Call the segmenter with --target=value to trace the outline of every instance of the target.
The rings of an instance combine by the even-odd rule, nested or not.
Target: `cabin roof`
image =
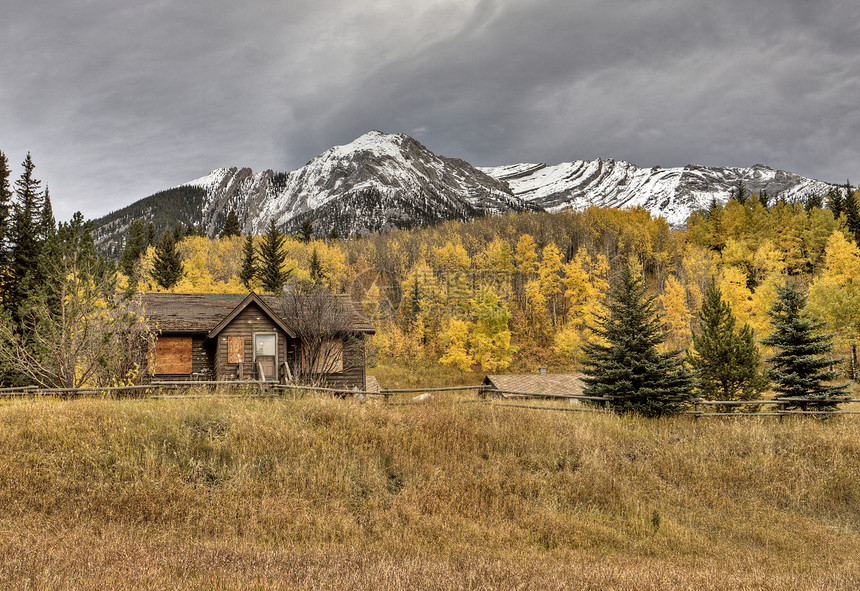
[[[243,309],[252,303],[256,303],[286,332],[292,336],[292,332],[285,327],[283,320],[277,312],[281,306],[281,300],[278,296],[241,293],[215,294],[181,293],[150,293],[138,294],[146,317],[154,322],[157,330],[163,333],[196,334],[216,335],[222,329]],[[352,314],[352,330],[356,332],[372,334],[375,330],[369,319],[361,313],[360,309],[348,295],[337,295],[341,300],[350,307]]]
[[[584,374],[549,374],[545,375],[525,374],[512,374],[510,375],[486,375],[483,384],[501,391],[556,395],[582,395],[583,381]]]

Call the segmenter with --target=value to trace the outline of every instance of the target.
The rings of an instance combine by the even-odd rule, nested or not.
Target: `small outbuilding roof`
[[[486,375],[483,384],[500,391],[510,393],[523,393],[553,395],[582,395],[583,384],[581,380],[585,376],[581,374],[543,374]]]

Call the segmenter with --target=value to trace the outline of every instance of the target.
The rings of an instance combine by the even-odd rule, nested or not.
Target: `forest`
[[[158,238],[153,224],[131,219],[119,261],[113,262],[96,253],[89,225],[79,213],[69,223],[54,221],[47,187],[42,189],[29,153],[13,191],[7,159],[1,152],[2,194],[0,201],[0,238],[3,274],[0,360],[5,382],[26,380],[58,386],[135,381],[147,359],[115,353],[132,349],[129,342],[149,339],[141,312],[129,309],[131,294],[144,291],[207,292],[279,292],[287,282],[322,285],[337,293],[349,293],[378,329],[366,347],[369,366],[424,368],[429,372],[534,372],[539,365],[557,373],[588,370],[584,352],[607,336],[598,329],[613,308],[612,288],[627,271],[652,307],[662,337],[654,343],[663,355],[683,356],[694,367],[710,323],[730,319],[729,333],[746,340],[748,366],[772,358],[778,349],[773,312],[781,290],[789,286],[802,297],[806,313],[821,320],[833,344],[819,350],[842,378],[858,380],[857,342],[860,337],[860,232],[859,195],[849,183],[829,194],[791,203],[737,187],[730,200],[691,215],[684,228],[674,228],[642,209],[589,208],[583,211],[529,212],[444,222],[431,227],[397,230],[341,241],[334,232],[320,238],[307,223],[293,236],[271,222],[264,235],[242,235],[235,211],[226,216],[220,236],[211,239],[191,224],[166,227]],[[98,318],[99,330],[81,330]]]
[[[272,224],[265,235],[242,237],[227,219],[221,238],[210,239],[195,233],[182,237],[182,227],[173,233],[176,264],[175,280],[166,287],[156,279],[160,247],[148,239],[142,221],[132,225],[122,260],[121,284],[139,290],[197,292],[271,291],[288,279],[324,284],[337,292],[349,292],[378,328],[368,350],[372,363],[444,365],[460,371],[534,371],[537,366],[548,366],[555,371],[579,371],[582,366],[582,346],[594,338],[595,319],[605,312],[610,285],[624,267],[629,267],[655,301],[669,334],[661,350],[688,350],[701,329],[703,300],[710,285],[717,287],[740,327],[748,325],[758,344],[774,331],[769,314],[781,285],[791,284],[807,296],[809,313],[824,320],[835,339],[830,358],[842,377],[858,379],[856,345],[860,331],[860,268],[858,196],[848,182],[843,189],[796,204],[749,192],[740,184],[727,204],[712,203],[709,209],[692,215],[685,228],[674,228],[642,209],[593,208],[551,214],[530,212],[446,222],[427,228],[397,230],[348,240],[315,237],[309,232],[285,236]],[[272,283],[263,281],[260,269],[274,266],[280,272]],[[762,355],[772,355],[773,347],[763,345]]]

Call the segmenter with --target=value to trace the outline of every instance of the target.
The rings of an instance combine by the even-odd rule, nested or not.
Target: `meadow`
[[[438,396],[428,404],[403,406],[316,397],[275,399],[83,400],[8,403],[0,409],[0,588],[227,589],[423,588],[428,589],[855,589],[860,584],[860,422],[854,418],[694,420],[688,417],[655,419],[500,408]]]

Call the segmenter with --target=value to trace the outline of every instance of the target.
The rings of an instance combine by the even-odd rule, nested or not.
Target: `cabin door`
[[[260,379],[273,380],[279,379],[276,373],[277,361],[276,356],[277,334],[254,334],[255,367],[264,374],[257,377]]]

